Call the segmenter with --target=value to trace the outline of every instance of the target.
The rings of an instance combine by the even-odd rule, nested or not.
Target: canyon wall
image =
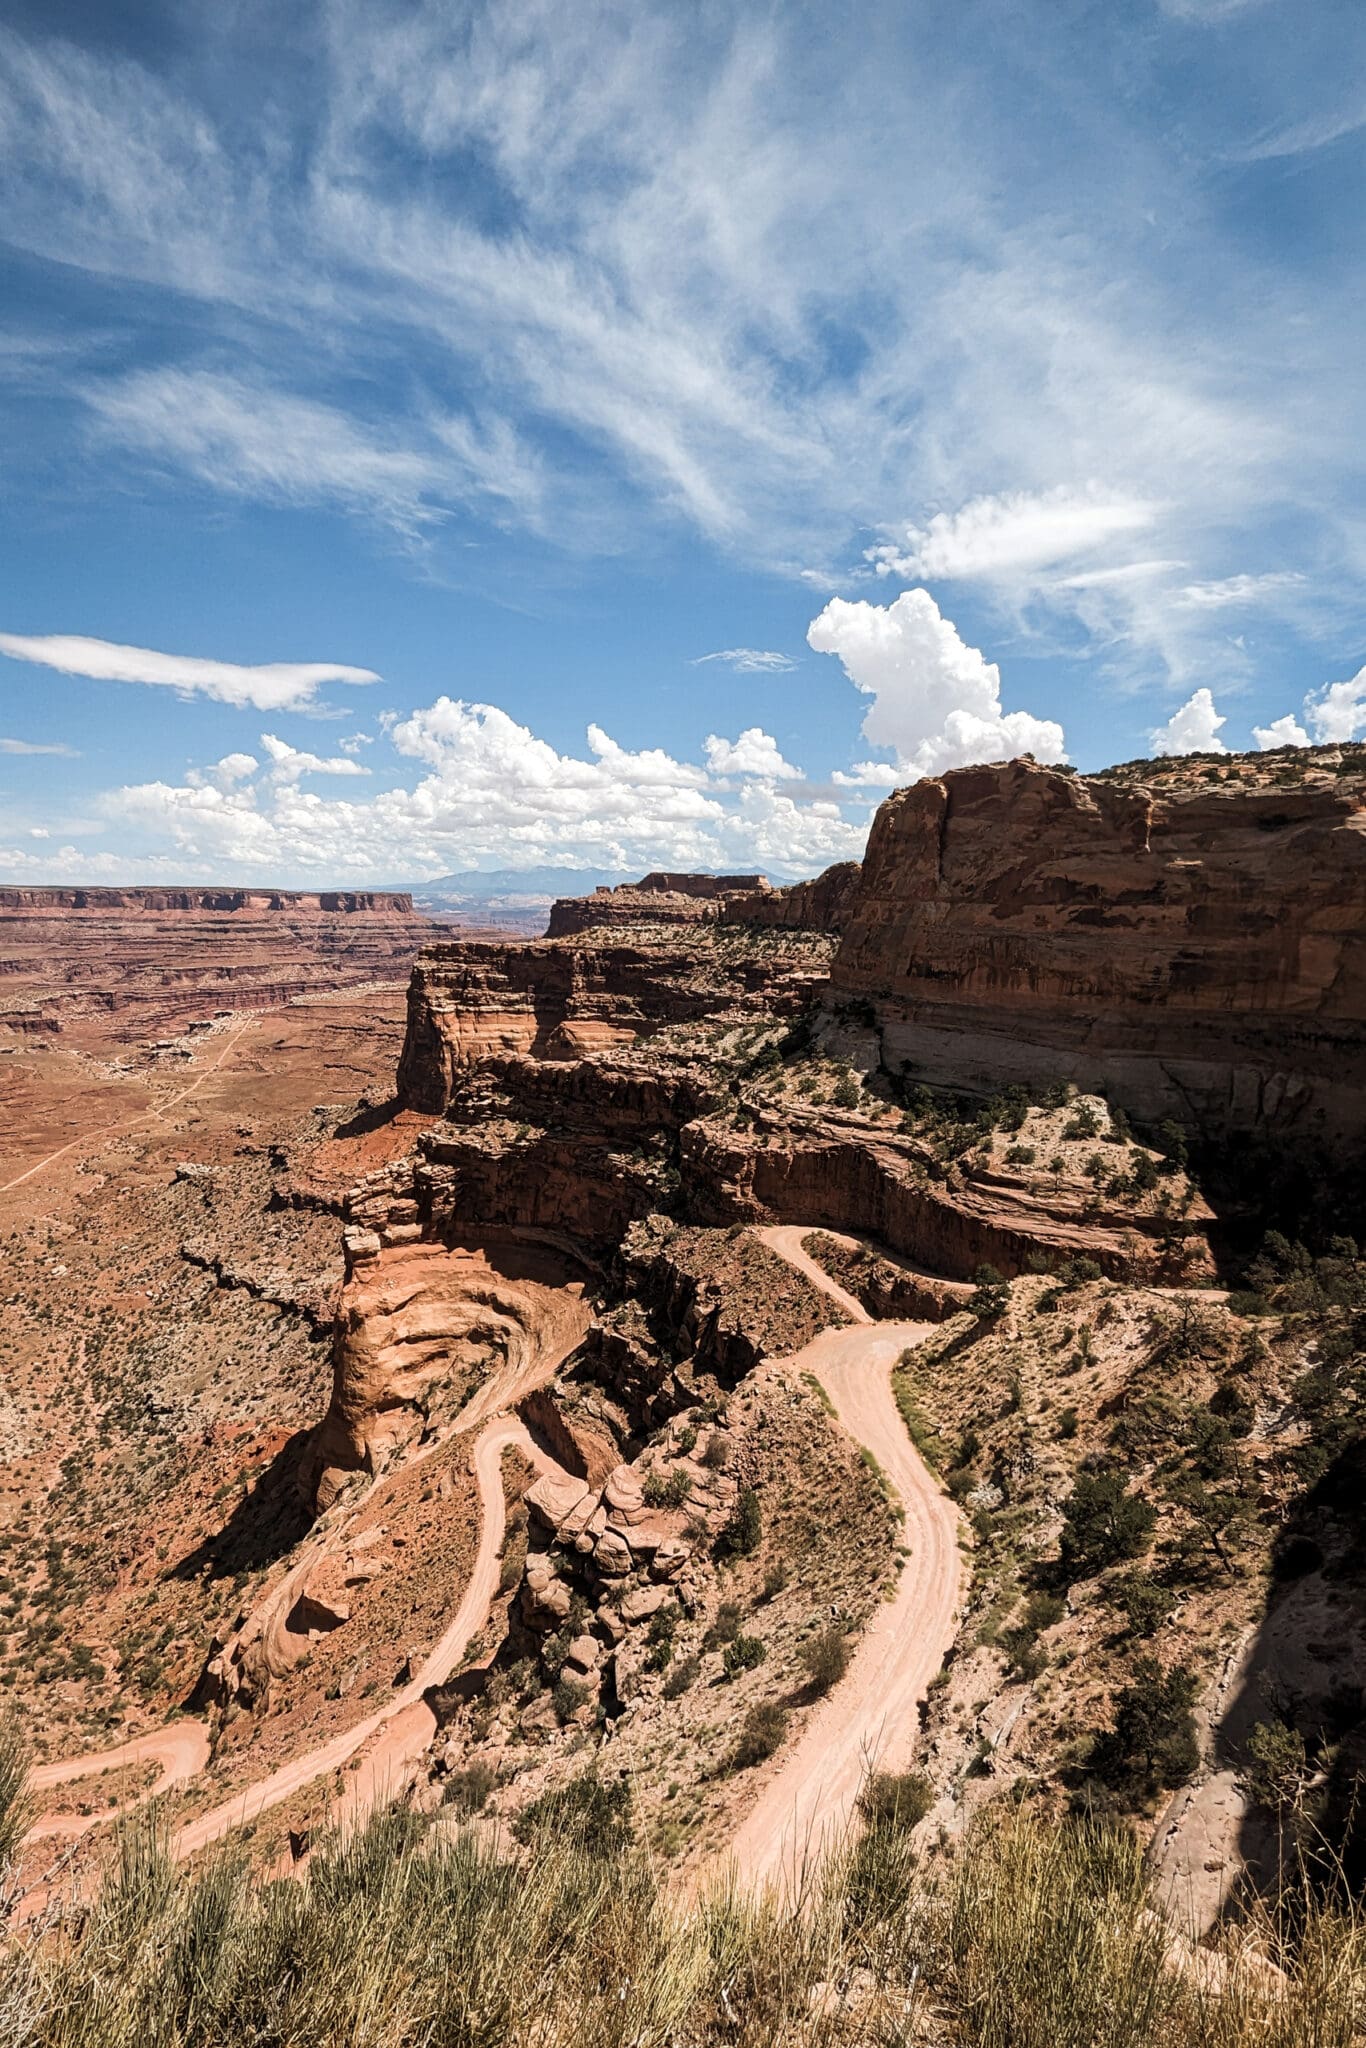
[[[763,875],[700,875],[652,873],[639,882],[599,888],[586,897],[559,899],[551,908],[547,937],[575,936],[592,930],[645,923],[710,924],[769,927],[839,935],[852,908],[858,884],[859,863],[847,862],[835,865],[813,880],[775,887]]]
[[[825,985],[830,948],[823,944],[746,942],[711,925],[677,932],[668,923],[615,943],[609,930],[583,938],[518,942],[468,941],[425,948],[414,967],[409,998],[409,1028],[398,1076],[399,1097],[410,1107],[434,1113],[444,1110],[462,1074],[486,1057],[525,1054],[548,1060],[577,1058],[650,1037],[667,1026],[796,1015]]]
[[[877,1023],[885,1068],[920,1082],[970,1089],[1062,1079],[1106,1094],[1145,1121],[1173,1118],[1209,1132],[1272,1130],[1336,1144],[1366,1131],[1366,819],[1361,775],[1312,766],[1290,786],[1244,780],[1236,765],[1162,787],[1160,762],[1148,781],[1076,776],[1023,760],[928,778],[886,800],[875,817],[852,914],[831,971],[831,1004],[856,1002]]]
[[[440,929],[414,912],[410,895],[357,890],[303,891],[214,888],[6,888],[0,888],[0,1029],[79,1044],[141,1042],[234,1009],[274,1007],[302,994],[320,994],[366,982],[404,980],[420,947]]]

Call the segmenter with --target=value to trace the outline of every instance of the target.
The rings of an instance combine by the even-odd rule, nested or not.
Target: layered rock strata
[[[417,959],[410,986],[408,1031],[398,1075],[399,1098],[408,1106],[431,1113],[443,1112],[462,1078],[482,1062],[523,1054],[541,1061],[572,1060],[633,1043],[671,1025],[796,1016],[825,986],[830,948],[824,940],[724,934],[711,928],[683,935],[665,925],[637,927],[630,940],[608,934],[520,943],[469,942],[430,946]]]
[[[0,888],[0,1027],[115,1043],[145,1040],[236,1009],[274,1007],[294,997],[407,977],[417,950],[440,929],[414,912],[410,895],[357,891],[310,892],[236,889]]]
[[[1022,760],[929,778],[888,798],[875,818],[852,915],[831,971],[831,1001],[865,1005],[880,1034],[882,1064],[932,1084],[993,1089],[1005,1083],[1063,1080],[1106,1093],[1144,1121],[1173,1118],[1206,1131],[1283,1132],[1337,1142],[1366,1130],[1366,816],[1362,775],[1336,773],[1336,757],[1290,785],[1252,784],[1224,769],[1173,785],[1073,775]]]
[[[934,1274],[967,1280],[985,1263],[1010,1276],[1045,1262],[1087,1257],[1116,1277],[1173,1278],[1209,1270],[1206,1206],[1195,1202],[1175,1236],[1169,1214],[1101,1193],[1075,1163],[1057,1176],[988,1159],[946,1163],[920,1136],[889,1126],[878,1103],[850,1112],[787,1100],[750,1105],[713,1066],[646,1048],[574,1061],[490,1058],[469,1074],[448,1101],[444,1120],[419,1138],[415,1155],[353,1195],[349,1214],[366,1228],[383,1228],[389,1215],[416,1216],[420,1233],[440,1240],[492,1224],[536,1233],[610,1257],[635,1219],[676,1208],[702,1224],[797,1223],[869,1236]],[[922,1299],[929,1313],[938,1295],[929,1288]]]
[[[479,1391],[490,1388],[493,1407],[511,1405],[578,1342],[588,1327],[582,1270],[547,1247],[509,1242],[489,1247],[421,1242],[419,1225],[390,1225],[388,1247],[364,1230],[348,1233],[348,1272],[334,1329],[332,1397],[325,1418],[311,1439],[300,1470],[300,1488],[321,1509],[329,1505],[352,1472],[373,1472],[407,1442],[453,1416]]]
[[[836,864],[813,880],[775,887],[763,875],[729,876],[654,873],[635,883],[599,888],[587,897],[559,899],[551,908],[547,937],[576,936],[592,930],[635,925],[640,923],[749,925],[839,934],[851,909],[860,871],[857,862]]]

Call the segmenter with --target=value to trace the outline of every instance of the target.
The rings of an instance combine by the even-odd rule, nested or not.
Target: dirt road
[[[914,1753],[918,1707],[952,1640],[960,1592],[957,1514],[916,1452],[892,1395],[889,1375],[901,1352],[933,1332],[930,1323],[872,1323],[860,1304],[828,1278],[801,1250],[802,1228],[776,1227],[755,1233],[855,1317],[853,1327],[829,1329],[785,1363],[794,1375],[809,1371],[818,1378],[852,1437],[873,1452],[899,1496],[905,1514],[904,1541],[910,1550],[892,1599],[876,1610],[839,1685],[812,1713],[800,1737],[763,1790],[729,1847],[739,1880],[792,1886],[849,1827],[866,1770],[907,1768]]]
[[[197,1091],[216,1072],[253,1024],[270,1011],[248,1012],[241,1026],[228,1033],[225,1043],[219,1053],[192,1081],[169,1097],[132,1117],[87,1132],[56,1149],[0,1187],[0,1196],[23,1184],[59,1159],[80,1148],[96,1149],[117,1136],[126,1135],[145,1123],[157,1121]]]
[[[462,1599],[449,1625],[409,1682],[378,1712],[314,1750],[294,1760],[186,1826],[173,1838],[172,1851],[177,1858],[188,1857],[287,1799],[304,1786],[359,1759],[357,1768],[331,1808],[333,1822],[353,1825],[381,1801],[402,1789],[408,1769],[436,1734],[436,1717],[422,1695],[448,1678],[483,1625],[497,1591],[505,1517],[500,1463],[504,1449],[515,1445],[541,1470],[567,1476],[537,1446],[519,1419],[503,1417],[487,1424],[476,1442],[473,1460],[482,1511],[479,1547]]]
[[[196,1776],[208,1762],[210,1745],[207,1724],[197,1719],[186,1719],[132,1740],[118,1747],[34,1767],[29,1776],[30,1789],[38,1793],[126,1767],[154,1762],[161,1765],[161,1776],[143,1793],[117,1807],[88,1815],[50,1814],[38,1820],[29,1832],[30,1839],[75,1839],[117,1811],[125,1812]]]

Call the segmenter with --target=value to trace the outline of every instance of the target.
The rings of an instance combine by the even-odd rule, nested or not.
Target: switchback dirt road
[[[815,1709],[725,1852],[741,1881],[793,1886],[847,1830],[867,1770],[905,1768],[914,1752],[918,1708],[953,1636],[960,1586],[957,1515],[915,1451],[891,1393],[890,1374],[903,1349],[923,1341],[935,1326],[913,1322],[876,1323],[802,1251],[803,1227],[760,1228],[755,1234],[845,1309],[852,1323],[825,1331],[784,1364],[794,1377],[810,1372],[819,1380],[852,1437],[874,1454],[900,1499],[908,1557],[900,1571],[894,1597],[877,1608],[840,1683]],[[506,1406],[521,1391],[494,1380],[468,1405],[464,1426],[480,1426],[473,1462],[482,1510],[477,1555],[457,1611],[418,1671],[380,1710],[183,1826],[171,1845],[176,1858],[190,1857],[330,1773],[348,1772],[332,1808],[333,1821],[351,1826],[401,1788],[437,1730],[425,1693],[451,1676],[486,1620],[497,1591],[505,1518],[500,1460],[506,1447],[517,1446],[540,1472],[561,1472]],[[116,1749],[41,1767],[33,1781],[40,1790],[144,1760],[163,1763],[160,1791],[196,1775],[208,1759],[207,1729],[189,1719]],[[50,1816],[34,1833],[76,1834],[108,1814],[89,1817]],[[543,1359],[526,1379],[547,1377]]]
[[[502,1451],[515,1445],[540,1470],[567,1477],[536,1444],[519,1418],[503,1417],[486,1424],[475,1445],[474,1465],[482,1512],[479,1547],[462,1599],[451,1622],[409,1682],[378,1712],[319,1747],[299,1757],[181,1829],[174,1838],[171,1851],[177,1859],[188,1857],[292,1796],[299,1789],[359,1758],[353,1777],[332,1807],[331,1821],[349,1826],[364,1818],[376,1804],[401,1791],[408,1767],[421,1755],[437,1731],[436,1717],[423,1694],[447,1680],[484,1624],[497,1591],[505,1518],[501,1470]]]
[[[39,1793],[128,1766],[155,1763],[161,1766],[160,1777],[145,1793],[118,1806],[121,1813],[195,1777],[207,1765],[210,1749],[207,1725],[201,1720],[187,1718],[129,1741],[119,1747],[34,1767],[29,1776],[30,1790]],[[30,1839],[74,1839],[112,1815],[113,1808],[86,1815],[53,1813],[42,1817],[30,1831]]]
[[[957,1513],[915,1450],[891,1392],[890,1373],[903,1350],[924,1340],[935,1327],[924,1323],[876,1323],[801,1250],[802,1228],[781,1226],[754,1233],[851,1314],[854,1326],[826,1330],[784,1364],[794,1376],[809,1372],[819,1380],[852,1437],[873,1453],[896,1491],[905,1514],[903,1542],[911,1551],[900,1572],[894,1597],[876,1609],[841,1681],[815,1710],[733,1838],[729,1852],[739,1881],[794,1888],[851,1826],[861,1785],[868,1769],[897,1770],[909,1767],[916,1744],[918,1708],[953,1638],[961,1584]]]

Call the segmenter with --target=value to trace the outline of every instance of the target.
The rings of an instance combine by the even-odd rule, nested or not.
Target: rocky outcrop
[[[238,1009],[275,1007],[299,996],[325,994],[362,983],[404,979],[420,946],[440,928],[415,913],[409,894],[366,891],[298,891],[231,889],[164,889],[2,888],[0,894],[0,1026],[96,1043],[149,1040]]]
[[[813,880],[775,887],[763,876],[650,873],[639,882],[599,888],[586,897],[560,899],[552,906],[547,937],[575,936],[592,930],[649,923],[749,925],[838,935],[844,928],[858,883],[859,864],[848,862],[835,865]]]
[[[713,925],[684,935],[666,924],[638,930],[629,941],[557,938],[523,943],[469,942],[430,946],[417,958],[410,987],[408,1031],[398,1075],[399,1098],[409,1106],[435,1114],[445,1110],[462,1078],[479,1063],[518,1053],[543,1061],[570,1061],[649,1038],[667,1026],[794,1016],[824,988],[829,952],[819,939],[720,933]]]
[[[1209,1131],[1268,1131],[1332,1139],[1366,1130],[1366,812],[1361,775],[1336,773],[1335,758],[1291,785],[1251,784],[1223,767],[1175,784],[1077,776],[1022,760],[929,778],[887,799],[875,818],[855,904],[831,973],[831,1001],[864,1004],[880,1032],[883,1065],[928,1083],[979,1089],[1060,1079],[1106,1093],[1145,1121],[1174,1118]]]
[[[307,1448],[300,1470],[300,1487],[319,1509],[329,1505],[352,1472],[372,1472],[406,1442],[456,1415],[474,1395],[487,1389],[494,1408],[511,1404],[572,1350],[589,1326],[581,1271],[548,1247],[508,1242],[486,1248],[405,1241],[383,1248],[376,1234],[348,1232],[349,1271],[334,1330],[332,1397],[326,1414]]]
[[[728,896],[724,909],[724,922],[798,930],[811,930],[838,936],[844,932],[858,898],[861,870],[858,862],[844,862],[832,866],[814,879],[782,887]]]
[[[697,1216],[710,1221],[799,1222],[869,1237],[937,1274],[963,1280],[988,1264],[1009,1278],[1037,1266],[1087,1258],[1115,1277],[1173,1278],[1211,1270],[1202,1229],[1210,1214],[1202,1204],[1191,1218],[1190,1234],[1173,1245],[1163,1216],[1139,1216],[1129,1204],[1099,1205],[1087,1182],[1072,1176],[1049,1185],[1038,1175],[959,1165],[947,1167],[918,1139],[877,1129],[856,1115],[794,1113],[753,1130],[737,1130],[719,1118],[699,1119],[680,1133],[683,1170]],[[923,1299],[928,1309],[937,1296],[929,1289]]]
[[[734,895],[772,894],[768,880],[760,874],[721,876],[703,874],[653,872],[637,882],[599,887],[588,896],[557,899],[551,909],[546,935],[551,938],[575,936],[587,931],[641,923],[692,924],[717,921],[722,915],[726,899]]]

